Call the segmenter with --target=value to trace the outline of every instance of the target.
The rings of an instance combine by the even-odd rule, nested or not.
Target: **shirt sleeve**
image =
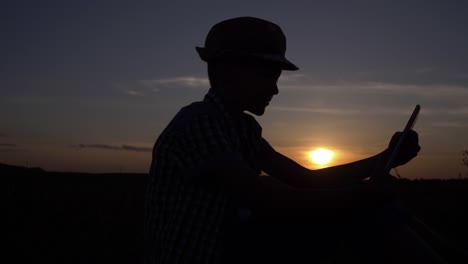
[[[252,135],[252,139],[254,150],[254,155],[259,157],[263,155],[267,155],[269,153],[273,151],[274,152],[275,150],[265,138],[263,138],[262,133],[262,128],[259,123],[255,120],[255,118],[249,115],[246,115],[246,119],[247,119],[251,130],[253,131]]]
[[[267,140],[262,137],[261,137],[258,144],[258,148],[260,153],[263,154],[268,153],[276,150],[271,146]]]

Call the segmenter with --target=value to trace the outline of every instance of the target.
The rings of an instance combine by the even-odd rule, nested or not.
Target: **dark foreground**
[[[29,169],[4,165],[0,165],[0,172],[4,192],[7,196],[6,214],[7,222],[2,233],[7,235],[7,254],[2,259],[12,263],[141,263],[143,250],[142,240],[143,234],[143,212],[145,183],[147,178],[145,174],[93,174],[45,172],[39,169]],[[410,181],[400,181],[401,197],[410,210],[439,234],[444,241],[462,250],[468,250],[468,180],[432,180]]]

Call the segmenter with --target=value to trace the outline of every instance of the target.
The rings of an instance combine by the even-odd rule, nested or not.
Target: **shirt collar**
[[[208,92],[205,96],[203,101],[213,103],[219,111],[223,113],[224,116],[231,118],[239,118],[245,113],[234,113],[233,111],[229,111],[224,100],[223,99],[213,88],[210,88]]]

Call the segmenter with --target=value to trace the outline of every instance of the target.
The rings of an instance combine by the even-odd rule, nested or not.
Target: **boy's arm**
[[[386,198],[386,194],[380,191],[375,185],[369,184],[363,184],[341,188],[309,188],[299,189],[279,181],[272,180],[267,177],[258,176],[256,172],[250,168],[240,155],[233,153],[226,153],[226,155],[218,155],[197,168],[192,168],[192,172],[197,170],[200,175],[204,175],[203,180],[201,178],[192,184],[200,184],[206,188],[214,188],[227,194],[236,205],[249,208],[261,215],[275,217],[292,217],[297,214],[301,214],[313,211],[327,211],[332,212],[336,210],[373,207],[382,202]]]
[[[359,182],[366,178],[370,177],[376,167],[383,166],[387,155],[387,151],[384,151],[374,156],[365,159],[350,163],[326,168],[317,170],[311,170],[304,167],[280,153],[275,151],[273,149],[265,154],[262,160],[262,167],[265,172],[274,177],[292,186],[299,188],[332,187],[343,186]]]
[[[385,167],[388,157],[398,141],[401,134],[399,132],[394,134],[387,149],[378,154],[365,159],[346,164],[326,168],[317,170],[310,170],[304,167],[278,152],[266,143],[261,156],[261,162],[262,170],[274,177],[292,186],[299,188],[330,187],[344,186],[350,184],[357,183],[371,176],[376,173],[384,173],[383,168]],[[397,158],[394,163],[393,167],[399,166],[405,164],[414,158],[420,150],[418,139],[418,135],[415,131],[410,130],[408,135],[402,144]]]

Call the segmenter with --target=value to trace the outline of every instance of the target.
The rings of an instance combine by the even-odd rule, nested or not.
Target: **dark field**
[[[3,234],[7,234],[7,256],[2,259],[10,259],[8,263],[142,263],[143,209],[146,174],[90,174],[45,172],[39,169],[28,169],[4,165],[0,165],[4,191],[7,195],[6,215],[7,221]],[[460,250],[468,250],[468,180],[431,180],[409,181],[404,180],[399,183],[401,197],[410,210],[439,234],[442,240]],[[447,254],[454,253],[447,250]]]

